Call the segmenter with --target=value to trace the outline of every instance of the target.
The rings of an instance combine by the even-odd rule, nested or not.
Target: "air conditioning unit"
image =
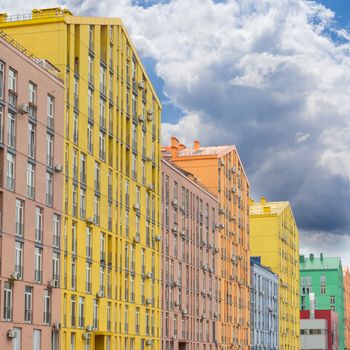
[[[234,173],[236,172],[236,166],[233,166],[231,170],[233,174]]]
[[[134,205],[134,209],[138,211],[139,209],[140,211],[140,204],[139,203],[135,203]]]
[[[177,234],[177,226],[174,226],[172,230],[173,233]]]
[[[147,339],[146,341],[146,345],[149,346],[151,346],[153,342],[152,341],[151,339]]]
[[[175,206],[177,206],[178,202],[177,203],[177,199],[173,199],[172,204]]]
[[[94,224],[94,218],[92,217],[87,217],[86,220],[87,224],[90,225]]]
[[[232,187],[232,192],[235,193],[236,191],[236,187],[234,187],[236,186]]]
[[[21,103],[18,107],[18,112],[21,114],[28,114],[29,112],[29,105],[26,103]]]
[[[96,293],[96,297],[99,298],[105,297],[104,296],[104,295],[103,291],[98,291],[100,292]]]
[[[186,236],[186,231],[182,231],[181,234],[181,235],[184,239]]]
[[[224,229],[223,228],[226,226],[224,224],[220,224],[220,228]]]
[[[147,188],[148,191],[154,191],[154,186],[153,185],[149,185]]]
[[[209,269],[210,274],[211,273],[215,272],[214,271],[214,270],[211,266]]]
[[[48,282],[48,286],[52,288],[57,288],[58,286],[58,280],[53,279],[55,280],[51,280]]]
[[[12,272],[10,276],[10,279],[15,280],[19,280],[21,278],[21,274],[18,272]]]
[[[85,340],[89,339],[90,338],[90,334],[88,333],[82,333],[82,339]]]
[[[152,109],[149,109],[147,112],[147,117],[148,121],[152,121],[153,120],[153,116],[154,112]]]
[[[140,114],[138,117],[138,121],[140,122],[144,122],[145,119],[143,115]]]
[[[140,237],[139,236],[135,236],[133,239],[133,242],[136,243],[140,243]]]
[[[56,164],[54,167],[54,171],[57,173],[59,173],[63,171],[63,166],[60,164]]]
[[[146,276],[148,279],[151,279],[153,276],[152,272],[148,272]]]
[[[16,330],[12,329],[11,329],[7,331],[7,337],[11,339],[16,338],[17,334]]]
[[[207,293],[207,294],[210,299],[212,297],[212,293],[210,292]]]
[[[203,270],[206,271],[208,270],[208,265],[206,264],[205,263],[202,267]]]
[[[151,298],[147,298],[146,300],[146,304],[149,305],[153,304],[152,303],[152,299]]]
[[[218,229],[220,228],[220,224],[219,223],[214,226]]]
[[[236,263],[236,258],[234,255],[231,259],[232,263]]]
[[[155,238],[156,241],[160,242],[161,240],[161,236],[160,235],[156,235]]]
[[[60,330],[61,326],[61,323],[59,322],[54,322],[52,326],[53,330],[57,331]]]
[[[87,325],[86,330],[88,332],[92,332],[93,330],[93,326],[91,325]]]
[[[143,90],[145,86],[145,84],[143,80],[140,80],[138,84],[139,89]]]
[[[206,294],[206,290],[204,288],[201,292],[201,293],[204,297]]]
[[[182,314],[185,315],[187,314],[187,309],[185,308],[182,309]]]

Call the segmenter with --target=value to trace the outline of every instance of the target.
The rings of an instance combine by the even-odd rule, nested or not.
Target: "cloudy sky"
[[[350,8],[347,0],[227,0],[223,1],[203,0],[65,0],[58,1],[44,0],[0,0],[0,10],[15,14],[28,12],[32,9],[58,5],[68,7],[75,15],[115,16],[123,19],[145,64],[163,103],[163,142],[167,143],[171,135],[175,135],[189,145],[196,137],[203,145],[236,144],[251,182],[252,197],[256,199],[263,195],[270,200],[290,200],[301,235],[301,251],[339,255],[350,265],[350,34]]]

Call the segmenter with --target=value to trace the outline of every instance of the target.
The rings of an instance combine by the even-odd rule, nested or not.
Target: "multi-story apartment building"
[[[300,318],[299,305],[299,236],[292,210],[288,202],[267,202],[263,197],[260,202],[251,202],[250,209],[250,243],[251,255],[261,257],[261,263],[266,266],[269,266],[273,272],[279,276],[279,289],[278,298],[279,320],[279,350],[300,350],[300,327],[299,322]]]
[[[347,266],[343,266],[343,274],[344,296],[344,333],[345,331],[344,338],[344,348],[345,350],[349,350],[350,348],[350,274],[349,267]]]
[[[218,238],[219,256],[217,269],[220,277],[219,288],[219,320],[217,330],[217,342],[221,349],[228,349],[234,346],[246,350],[250,345],[249,309],[250,301],[249,287],[250,281],[249,234],[249,184],[241,161],[235,146],[225,146],[201,147],[198,141],[195,141],[193,147],[187,148],[173,136],[170,146],[163,149],[163,155],[180,167],[196,176],[214,195],[218,197],[219,207],[218,216],[216,224]]]
[[[261,265],[261,257],[250,257],[251,269],[251,349],[253,350],[264,349],[275,350],[279,349],[278,342],[279,342],[278,327],[278,288],[279,280],[277,275],[271,271],[271,269],[265,266]]]
[[[60,77],[65,82],[64,145],[61,150],[64,154],[64,210],[62,244],[64,251],[61,264],[62,276],[60,283],[63,289],[62,308],[61,349],[109,349],[114,348],[133,349],[150,347],[157,350],[160,346],[160,282],[161,244],[158,239],[160,232],[160,130],[161,108],[160,103],[131,41],[120,19],[109,18],[77,17],[60,8],[32,10],[30,15],[9,17],[5,14],[0,15],[0,27],[34,52],[38,57],[47,59],[60,69]],[[147,278],[143,271],[152,272],[152,278]]]
[[[40,349],[40,344],[46,344],[48,349],[57,349],[61,302],[61,291],[59,285],[61,251],[60,244],[63,195],[62,153],[63,145],[63,110],[64,91],[63,84],[57,77],[55,68],[48,63],[36,57],[0,30],[0,331],[0,349],[18,349],[23,348]]]
[[[219,285],[218,270],[218,238],[216,234],[216,221],[218,214],[218,203],[216,198],[211,194],[189,173],[163,159],[162,163],[162,217],[162,243],[163,247],[162,256],[162,350],[196,350],[215,350],[216,331],[217,327],[219,298],[218,289]]]
[[[309,293],[311,292],[315,294],[315,310],[331,310],[336,312],[338,316],[338,323],[339,349],[344,350],[344,296],[343,273],[341,261],[340,257],[324,257],[321,252],[320,257],[316,257],[314,254],[310,254],[308,258],[300,254],[300,300],[301,310],[310,310]]]

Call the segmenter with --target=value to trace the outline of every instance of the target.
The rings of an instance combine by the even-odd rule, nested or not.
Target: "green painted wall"
[[[302,256],[300,258],[300,305],[301,309],[310,310],[308,293],[311,292],[315,293],[317,310],[325,310],[334,309],[338,315],[339,345],[339,350],[344,350],[344,299],[343,278],[342,267],[340,258],[330,258],[326,257],[320,258],[306,258]]]

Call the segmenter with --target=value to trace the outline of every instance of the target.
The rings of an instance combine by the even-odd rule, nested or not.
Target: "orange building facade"
[[[239,348],[247,350],[250,346],[249,295],[250,266],[249,261],[249,183],[235,146],[200,147],[199,141],[195,141],[192,148],[188,148],[179,142],[176,138],[172,136],[170,146],[163,148],[162,152],[164,157],[169,159],[177,165],[197,177],[208,189],[212,193],[217,196],[219,203],[219,213],[216,226],[218,230],[218,245],[220,256],[218,264],[218,269],[220,277],[220,285],[218,299],[219,311],[216,335],[216,341],[221,349]]]
[[[345,350],[349,350],[350,348],[350,271],[348,266],[343,266],[343,273],[344,295],[344,318],[345,338],[344,340]]]

